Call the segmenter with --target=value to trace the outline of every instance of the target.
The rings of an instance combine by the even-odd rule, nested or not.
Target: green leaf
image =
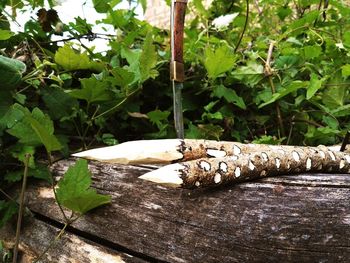
[[[0,41],[2,40],[6,40],[10,38],[15,34],[9,30],[0,29]]]
[[[223,85],[219,85],[213,88],[213,96],[219,98],[224,98],[227,102],[232,103],[240,108],[244,110],[246,109],[246,106],[243,100],[240,96],[238,96],[235,90],[227,88]]]
[[[110,9],[109,2],[111,1],[105,0],[92,0],[95,10],[99,13],[105,13]]]
[[[311,76],[310,83],[309,81],[309,86],[307,87],[307,91],[306,98],[307,100],[311,99],[318,90],[322,87],[323,81],[324,80],[319,80],[317,75],[314,73],[312,73]]]
[[[336,109],[343,106],[346,98],[349,93],[348,88],[347,86],[334,86],[332,87],[324,90],[323,94],[322,95],[322,101],[324,105],[330,109]]]
[[[4,200],[0,200],[0,215],[1,213],[0,220],[0,228],[2,228],[6,223],[8,221],[16,214],[18,210],[18,206],[16,202],[12,201],[6,202]]]
[[[157,63],[157,54],[155,50],[155,46],[153,44],[153,40],[152,33],[153,32],[149,31],[146,36],[143,47],[142,52],[140,56],[140,64],[141,82],[143,82],[148,79],[151,78],[155,78],[158,74],[158,72],[154,70],[155,67]]]
[[[111,202],[111,197],[106,195],[97,194],[95,190],[90,188],[91,186],[91,174],[88,168],[86,160],[78,160],[75,165],[70,167],[67,171],[62,179],[58,183],[58,187],[56,191],[57,199],[60,204],[71,210],[80,214],[84,214],[92,209],[102,205],[107,204]]]
[[[255,86],[258,83],[265,77],[264,74],[264,67],[260,64],[255,61],[248,61],[246,66],[241,66],[232,72],[232,76],[236,79],[251,87]]]
[[[273,94],[271,99],[266,102],[259,105],[259,108],[261,108],[274,102],[297,90],[306,86],[307,84],[307,82],[297,80],[295,81],[294,81],[287,86],[283,88],[277,92]]]
[[[125,88],[132,83],[135,78],[135,74],[134,73],[127,70],[127,69],[116,67],[118,68],[114,68],[111,72],[114,78],[113,81],[113,83],[123,88]]]
[[[103,70],[103,66],[97,62],[91,61],[86,52],[82,53],[81,54],[75,51],[74,50],[70,44],[65,44],[63,47],[59,48],[54,57],[56,63],[63,67],[64,69],[69,71],[83,69],[87,69],[94,70],[99,72]]]
[[[52,119],[55,120],[66,118],[71,115],[74,110],[74,109],[78,109],[79,105],[76,99],[73,98],[68,94],[61,89],[59,88],[46,88],[42,90],[42,98],[49,110],[49,113]]]
[[[312,45],[314,46],[306,46],[303,48],[304,52],[304,55],[306,59],[313,59],[319,57],[322,53],[322,49],[321,47],[317,45]]]
[[[1,87],[8,89],[11,88],[15,88],[22,80],[22,75],[26,70],[26,65],[22,62],[18,60],[9,58],[4,56],[0,55],[0,79]]]
[[[193,4],[200,15],[204,17],[205,18],[209,17],[209,13],[206,9],[203,4],[203,1],[201,0],[193,0]]]
[[[37,108],[35,108],[32,113],[33,117],[32,118],[28,117],[30,124],[32,128],[40,139],[41,142],[45,147],[48,152],[57,151],[55,150],[60,150],[62,147],[58,140],[53,134],[53,132],[51,133],[47,130],[45,126],[40,123],[35,117],[39,117],[41,121],[43,117],[45,118],[43,113]],[[50,119],[51,123],[53,122]]]
[[[234,67],[237,58],[233,52],[233,50],[226,45],[222,45],[214,51],[209,47],[205,49],[205,57],[204,64],[206,69],[208,73],[208,77],[214,79],[215,79],[220,75],[230,70]]]
[[[85,100],[89,103],[91,103],[101,101],[107,101],[111,99],[111,94],[108,90],[108,82],[99,80],[94,77],[90,77],[90,78],[81,79],[80,81],[82,86],[82,89],[78,89],[72,90],[68,93],[72,96],[76,98]]]
[[[34,146],[38,146],[42,144],[45,146],[47,151],[49,152],[61,149],[61,145],[53,134],[54,132],[54,128],[53,123],[49,116],[44,114],[40,109],[36,108],[33,109],[32,113],[26,108],[16,103],[13,107],[13,111],[18,112],[16,115],[21,118],[11,128],[7,130],[8,133],[18,138],[20,143],[29,145]],[[20,112],[23,114],[22,116]]]
[[[341,67],[342,71],[342,75],[345,79],[346,78],[350,76],[350,64],[347,64]]]
[[[170,114],[170,112],[168,111],[161,111],[157,109],[157,110],[152,111],[147,113],[147,115],[152,124],[158,125],[156,126],[161,130],[164,125],[164,121],[167,121]]]

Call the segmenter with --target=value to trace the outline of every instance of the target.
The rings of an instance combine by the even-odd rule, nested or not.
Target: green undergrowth
[[[5,1],[0,2],[0,167],[1,171],[0,180],[0,227],[17,213],[17,203],[6,196],[6,189],[22,179],[25,156],[30,153],[27,176],[52,181],[47,166],[58,158],[68,157],[71,152],[102,145],[111,145],[128,140],[170,138],[175,137],[172,109],[172,93],[169,77],[169,30],[157,28],[137,19],[133,7],[127,10],[115,9],[118,0],[93,1],[96,11],[105,17],[95,24],[114,27],[113,33],[95,32],[92,24],[80,17],[64,25],[60,20],[60,14],[55,11],[56,1]],[[240,1],[217,0],[207,9],[200,0],[193,0],[187,8],[192,14],[187,21],[185,31],[184,56],[186,73],[183,94],[185,137],[260,143],[305,145],[338,144],[350,126],[350,9],[344,1],[286,1],[282,0]],[[89,188],[89,179],[79,186],[69,175],[58,184],[57,197],[62,205],[82,214],[100,204],[108,203],[110,199],[99,195]],[[34,11],[23,32],[11,32],[10,25],[18,13],[25,9]],[[105,39],[106,47],[101,53],[83,43],[87,39],[92,43],[98,39]],[[67,193],[74,190],[71,185],[81,187],[79,202],[64,199]],[[69,172],[79,178],[79,171],[86,164],[78,163],[79,168]],[[220,24],[220,15],[230,19],[229,23]],[[147,0],[137,3],[147,9]],[[101,201],[93,204],[92,199]]]

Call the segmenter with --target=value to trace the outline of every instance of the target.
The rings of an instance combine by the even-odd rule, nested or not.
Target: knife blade
[[[170,78],[172,82],[173,96],[173,103],[174,119],[176,134],[179,139],[183,139],[184,137],[183,111],[182,108],[182,93],[184,78],[185,78],[184,73],[183,50],[183,43],[184,25],[186,8],[187,4],[187,0],[172,0],[171,5],[171,53],[170,74]]]

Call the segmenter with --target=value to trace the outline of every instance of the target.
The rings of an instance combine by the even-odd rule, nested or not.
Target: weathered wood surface
[[[51,247],[43,256],[39,262],[50,262],[71,263],[75,262],[84,263],[90,263],[94,262],[105,263],[146,262],[142,260],[123,253],[119,253],[113,250],[91,241],[68,232]],[[50,242],[55,238],[60,231],[60,229],[43,222],[32,217],[25,217],[21,233],[18,262],[25,263],[33,263],[45,249],[50,246]],[[0,229],[0,240],[3,240],[5,249],[10,249],[14,247],[15,231],[15,224],[8,223],[6,226]]]
[[[138,179],[144,173],[152,169],[145,167],[114,165],[91,162],[89,167],[93,174],[94,184],[98,192],[112,195],[112,204],[97,209],[75,222],[73,227],[84,233],[88,233],[91,240],[97,237],[98,241],[126,248],[133,254],[152,260],[175,262],[350,262],[350,175],[298,175],[275,177],[212,190],[189,190],[169,188]],[[27,199],[29,207],[34,211],[47,216],[54,220],[62,222],[62,217],[49,187],[36,185],[28,187]],[[54,164],[52,168],[57,175],[62,175],[73,160],[66,160]]]

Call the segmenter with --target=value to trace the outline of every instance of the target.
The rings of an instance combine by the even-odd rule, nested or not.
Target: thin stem
[[[56,237],[50,241],[49,245],[46,248],[33,262],[34,263],[39,262],[39,261],[53,246],[62,236],[65,232],[65,229],[69,226],[70,222],[66,222],[64,226],[60,231]]]
[[[29,153],[25,154],[25,160],[24,164],[25,166],[23,178],[22,187],[20,197],[20,204],[18,216],[16,232],[14,249],[13,256],[13,263],[16,263],[17,261],[18,251],[18,247],[20,239],[20,233],[22,221],[24,206],[24,202],[25,192],[27,181],[28,172],[29,164],[29,160],[31,156]]]
[[[270,65],[273,51],[275,43],[275,41],[271,41],[269,47],[267,57],[265,64],[265,75],[268,76],[269,81],[271,88],[271,90],[272,94],[276,93],[276,89],[273,80],[273,73]],[[277,116],[277,120],[279,127],[280,135],[279,133],[280,138],[283,137],[285,137],[285,133],[282,116],[279,103],[280,102],[276,101],[275,104]]]
[[[236,45],[234,52],[237,52],[238,48],[240,45],[244,35],[247,28],[248,23],[249,19],[249,0],[246,0],[246,17],[244,27],[242,31],[239,39]]]

